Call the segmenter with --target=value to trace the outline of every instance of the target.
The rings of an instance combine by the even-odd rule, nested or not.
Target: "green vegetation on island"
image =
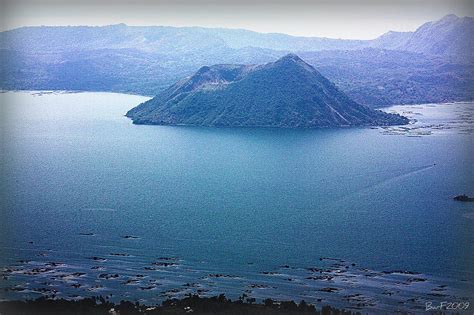
[[[126,114],[136,124],[187,125],[233,127],[264,127],[309,128],[393,125],[402,125],[408,123],[408,119],[399,115],[386,113],[368,108],[353,101],[311,66],[294,54],[289,54],[274,62],[261,65],[217,65],[209,67],[203,67],[192,76],[176,83],[152,99],[132,109]]]

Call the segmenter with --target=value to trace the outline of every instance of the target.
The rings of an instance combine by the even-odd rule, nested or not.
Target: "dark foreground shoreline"
[[[116,304],[108,301],[101,297],[92,297],[74,301],[61,299],[48,299],[43,297],[35,300],[19,301],[6,301],[0,302],[0,314],[4,315],[19,314],[82,314],[118,314],[131,314],[203,314],[314,314],[327,315],[338,314],[342,315],[363,314],[359,312],[354,312],[338,309],[328,306],[324,306],[319,310],[303,301],[298,304],[292,301],[278,302],[269,299],[265,300],[263,304],[256,304],[255,299],[242,297],[235,301],[228,299],[223,295],[208,298],[195,295],[180,299],[170,299],[165,301],[159,306],[149,306],[127,301],[122,301]]]

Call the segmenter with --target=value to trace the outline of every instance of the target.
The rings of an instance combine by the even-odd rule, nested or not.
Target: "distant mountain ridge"
[[[202,67],[192,76],[176,83],[152,99],[130,110],[126,115],[136,124],[187,125],[233,127],[264,127],[309,128],[406,124],[409,120],[398,115],[389,114],[367,108],[354,102],[311,66],[294,54],[289,54],[273,62],[261,65],[219,65]]]
[[[389,32],[374,40],[347,40],[299,37],[282,34],[265,34],[244,30],[212,29],[196,27],[128,26],[121,24],[101,27],[83,26],[57,27],[25,27],[0,33],[0,89],[103,91],[122,92],[154,96],[180,78],[190,75],[200,66],[214,64],[258,64],[274,61],[290,52],[296,53],[315,66],[342,90],[358,102],[373,107],[395,104],[458,101],[474,100],[473,77],[472,39],[467,38],[473,31],[472,19],[447,16],[439,21],[426,23],[414,32]]]
[[[415,32],[389,32],[374,40],[370,46],[373,47],[422,53],[430,55],[451,55],[472,56],[474,49],[474,17],[459,17],[452,14],[444,17],[438,21],[428,22],[419,27]]]
[[[43,51],[50,49],[53,45],[56,51],[66,51],[106,49],[136,49],[148,52],[155,52],[159,51],[164,54],[168,51],[188,52],[191,47],[196,50],[220,47],[226,47],[232,49],[239,49],[251,47],[265,49],[288,51],[352,50],[356,50],[370,47],[394,50],[410,51],[431,54],[470,54],[473,42],[471,34],[474,29],[474,17],[460,17],[450,14],[437,21],[425,23],[414,32],[398,32],[390,31],[373,40],[357,40],[294,36],[280,33],[261,33],[240,29],[191,27],[153,26],[129,26],[122,24],[103,26],[57,26],[23,27],[8,31],[0,32],[0,49],[21,50],[27,48]]]

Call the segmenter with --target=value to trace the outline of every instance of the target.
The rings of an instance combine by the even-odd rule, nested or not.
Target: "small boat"
[[[453,198],[453,199],[457,201],[468,202],[474,202],[474,198],[473,197],[469,197],[465,194],[461,194],[463,195],[458,195]]]

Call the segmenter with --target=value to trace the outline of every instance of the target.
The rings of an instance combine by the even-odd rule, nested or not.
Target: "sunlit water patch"
[[[383,127],[383,133],[387,135],[403,135],[415,137],[418,136],[424,136],[436,134],[453,133],[472,135],[474,132],[474,103],[470,102],[460,102],[456,103],[431,104],[411,105],[402,105],[392,106],[383,110],[390,113],[397,113],[410,119],[409,125],[403,126],[393,126]]]

